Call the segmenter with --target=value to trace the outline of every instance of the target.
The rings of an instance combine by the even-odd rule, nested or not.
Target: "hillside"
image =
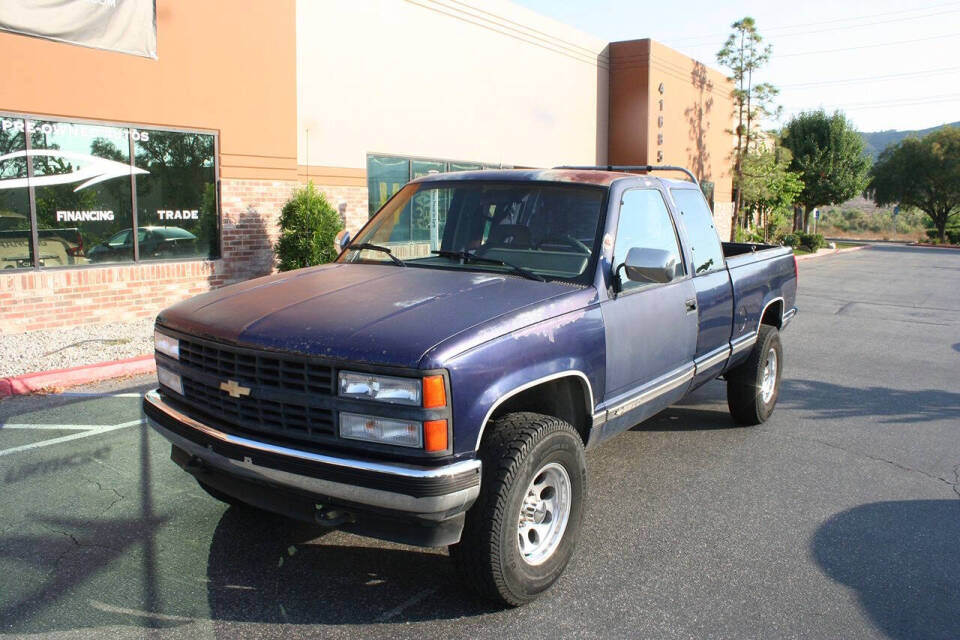
[[[911,135],[915,135],[921,137],[944,126],[949,126],[960,127],[960,121],[955,122],[926,129],[910,131],[888,130],[873,132],[859,132],[865,143],[865,151],[875,160],[881,151],[890,144],[898,142]]]

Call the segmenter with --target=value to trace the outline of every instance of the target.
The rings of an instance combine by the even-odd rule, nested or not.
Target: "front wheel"
[[[559,578],[571,558],[579,536],[586,491],[586,470],[583,444],[579,435],[568,423],[553,417],[531,413],[514,413],[499,418],[488,427],[492,430],[481,447],[480,454],[483,464],[481,494],[467,515],[461,541],[450,549],[452,557],[466,584],[483,596],[510,606],[518,606],[533,600]]]
[[[749,426],[761,424],[767,420],[773,412],[779,395],[783,361],[782,348],[778,330],[774,326],[762,325],[759,330],[757,340],[747,360],[726,374],[728,406],[732,416],[737,423]]]

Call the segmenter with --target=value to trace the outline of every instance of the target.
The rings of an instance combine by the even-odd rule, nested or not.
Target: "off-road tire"
[[[778,399],[783,368],[782,346],[777,328],[769,325],[761,325],[756,342],[746,361],[726,373],[728,408],[735,422],[745,426],[753,426],[765,422],[773,412]],[[764,377],[764,372],[771,350],[776,354],[776,365],[775,380],[772,395],[768,400],[764,400],[761,393]]]
[[[586,466],[582,439],[572,426],[556,417],[524,412],[505,415],[488,425],[479,453],[483,466],[480,496],[468,512],[460,542],[450,547],[450,554],[466,585],[484,597],[509,606],[518,606],[532,601],[558,579],[572,557],[580,532],[586,496]],[[534,476],[550,463],[557,463],[567,472],[570,484],[569,516],[558,545],[541,565],[529,565],[521,555],[518,537],[518,520],[525,496]]]

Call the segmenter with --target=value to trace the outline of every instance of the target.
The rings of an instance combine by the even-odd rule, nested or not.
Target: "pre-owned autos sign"
[[[156,14],[155,0],[0,0],[0,30],[75,44],[153,58],[157,58]]]

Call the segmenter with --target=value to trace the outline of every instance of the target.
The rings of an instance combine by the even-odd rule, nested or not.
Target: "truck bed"
[[[768,305],[777,304],[776,311],[781,317],[795,307],[797,284],[793,252],[790,247],[748,243],[722,243],[733,290],[736,311],[733,328],[732,343],[748,338],[757,331],[763,314]],[[744,357],[743,353],[737,358],[731,359],[731,366]]]
[[[753,253],[776,248],[779,248],[779,245],[764,244],[756,243],[722,242],[724,256],[728,258],[744,254]]]

